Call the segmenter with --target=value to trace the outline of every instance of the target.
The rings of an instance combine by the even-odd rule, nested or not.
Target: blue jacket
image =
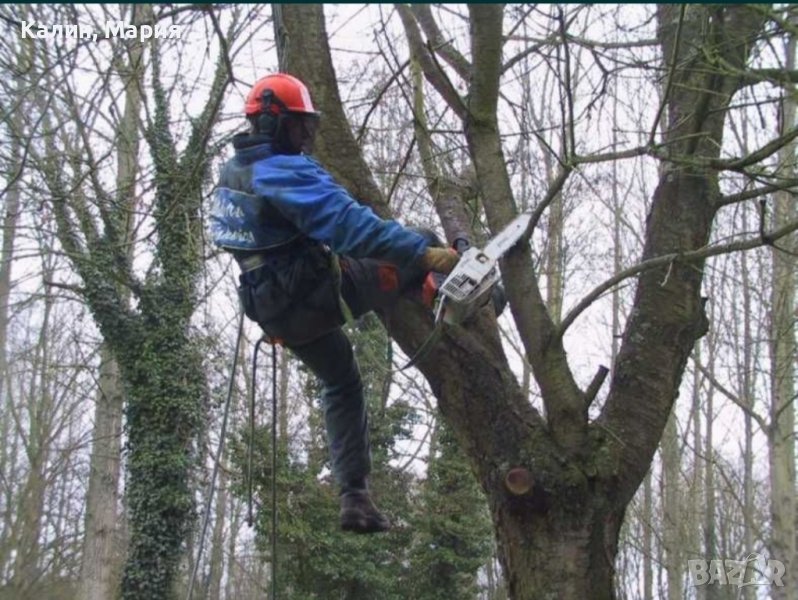
[[[394,221],[382,220],[369,208],[356,202],[317,161],[308,156],[274,154],[268,139],[258,135],[239,134],[234,139],[235,155],[223,167],[211,214],[211,234],[216,245],[232,250],[263,250],[279,246],[300,237],[305,236],[328,245],[335,253],[360,258],[370,257],[387,260],[402,266],[414,262],[422,255],[428,244],[426,238]]]

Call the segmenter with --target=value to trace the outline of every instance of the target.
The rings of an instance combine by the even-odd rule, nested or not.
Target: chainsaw
[[[520,240],[530,223],[531,213],[526,212],[519,215],[481,249],[470,245],[466,240],[460,239],[455,242],[455,249],[462,256],[456,266],[436,289],[438,300],[435,312],[435,323],[433,331],[402,370],[414,365],[423,358],[440,336],[443,322],[450,325],[463,323],[481,307],[491,300],[491,294],[500,278],[498,263],[500,258]]]

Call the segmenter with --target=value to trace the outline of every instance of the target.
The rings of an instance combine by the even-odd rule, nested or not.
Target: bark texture
[[[79,596],[86,600],[106,600],[113,597],[118,588],[120,560],[122,551],[118,520],[119,481],[120,477],[122,411],[124,396],[119,369],[107,346],[102,345],[99,388],[96,404],[86,508],[85,527]]]

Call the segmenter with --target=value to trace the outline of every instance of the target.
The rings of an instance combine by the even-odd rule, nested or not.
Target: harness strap
[[[275,246],[258,250],[248,251],[233,251],[234,255],[240,267],[242,273],[252,271],[265,265],[272,257],[280,255],[285,255],[308,243],[310,239],[301,234],[298,234],[288,241]]]

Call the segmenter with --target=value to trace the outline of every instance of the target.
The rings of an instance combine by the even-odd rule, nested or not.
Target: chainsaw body
[[[470,247],[463,252],[460,260],[439,288],[440,300],[436,314],[436,322],[443,321],[450,324],[461,323],[489,300],[491,291],[499,279],[498,261],[521,237],[528,226],[531,215],[524,212],[512,221],[482,249],[475,247]]]
[[[440,297],[439,311],[443,311],[442,317],[444,322],[451,324],[461,323],[466,319],[489,299],[491,290],[499,278],[499,274],[496,260],[488,256],[480,248],[472,247],[465,251],[457,265],[443,283],[439,290]]]

